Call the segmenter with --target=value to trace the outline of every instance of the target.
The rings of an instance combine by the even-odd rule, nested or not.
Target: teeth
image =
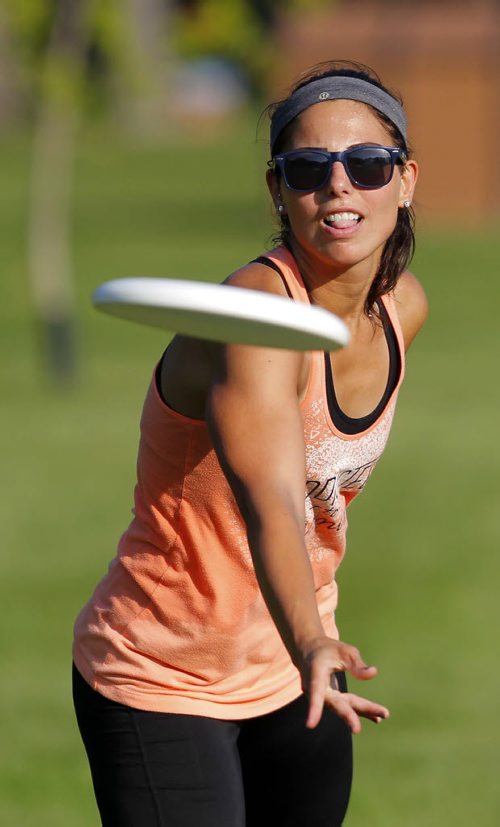
[[[359,220],[361,216],[359,214],[351,212],[340,212],[338,213],[331,214],[325,217],[325,221],[329,223],[339,223],[351,220]]]

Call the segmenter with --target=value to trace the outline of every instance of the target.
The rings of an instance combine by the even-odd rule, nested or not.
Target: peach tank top
[[[139,709],[199,715],[224,719],[241,719],[271,712],[300,696],[300,678],[267,610],[255,576],[244,525],[232,493],[216,457],[205,422],[177,414],[162,401],[153,376],[143,408],[132,521],[120,540],[117,555],[75,623],[74,657],[77,668],[90,685],[108,698]],[[323,352],[313,352],[308,388],[302,406],[307,464],[305,536],[313,570],[318,604],[326,634],[337,637],[334,615],[337,602],[335,573],[345,553],[346,506],[362,490],[387,441],[403,370],[404,348],[393,297],[386,296],[383,302],[397,336],[401,358],[400,378],[384,410],[370,427],[356,435],[344,435],[333,424],[327,406]],[[291,254],[281,247],[265,255],[280,268],[292,298],[307,303],[307,293]]]

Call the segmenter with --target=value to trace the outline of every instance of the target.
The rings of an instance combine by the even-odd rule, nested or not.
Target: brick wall
[[[282,16],[279,27],[276,68],[271,81],[270,97],[280,97],[298,74],[319,61],[337,58],[358,60],[372,66],[385,84],[401,91],[408,112],[410,139],[421,167],[416,202],[423,223],[479,224],[500,214],[500,165],[497,160],[500,126],[500,4],[491,0],[448,0],[412,2],[408,0],[338,0],[329,11]]]

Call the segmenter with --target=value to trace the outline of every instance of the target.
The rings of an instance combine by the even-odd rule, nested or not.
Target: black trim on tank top
[[[249,263],[258,263],[263,264],[269,267],[279,274],[287,293],[289,297],[293,299],[293,296],[288,285],[283,273],[279,267],[275,262],[268,258],[264,256],[260,256]]]
[[[327,403],[332,422],[339,431],[347,435],[353,435],[363,432],[374,424],[383,412],[398,383],[401,372],[401,356],[397,336],[387,310],[380,300],[378,307],[383,325],[386,340],[389,352],[389,370],[387,384],[381,399],[373,411],[365,416],[357,418],[350,417],[341,410],[335,393],[330,354],[325,351],[325,371]]]
[[[390,318],[382,301],[377,304],[379,310],[389,351],[389,371],[387,383],[381,400],[372,412],[363,417],[357,418],[350,417],[342,411],[338,403],[335,392],[331,365],[330,354],[325,352],[326,393],[329,412],[333,423],[340,432],[350,436],[361,433],[373,425],[383,412],[399,381],[401,370],[401,355],[398,340]],[[260,263],[270,267],[280,275],[289,297],[293,297],[284,275],[278,265],[272,260],[264,256],[260,256],[249,263]]]

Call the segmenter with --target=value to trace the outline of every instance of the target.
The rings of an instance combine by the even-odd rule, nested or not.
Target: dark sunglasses
[[[289,189],[297,191],[315,191],[320,189],[330,180],[333,162],[341,161],[350,180],[355,186],[365,189],[375,189],[387,185],[392,178],[395,164],[404,164],[406,157],[405,151],[397,147],[384,147],[376,145],[361,145],[338,152],[330,152],[320,149],[299,149],[274,156],[269,163],[281,171],[286,185]]]

